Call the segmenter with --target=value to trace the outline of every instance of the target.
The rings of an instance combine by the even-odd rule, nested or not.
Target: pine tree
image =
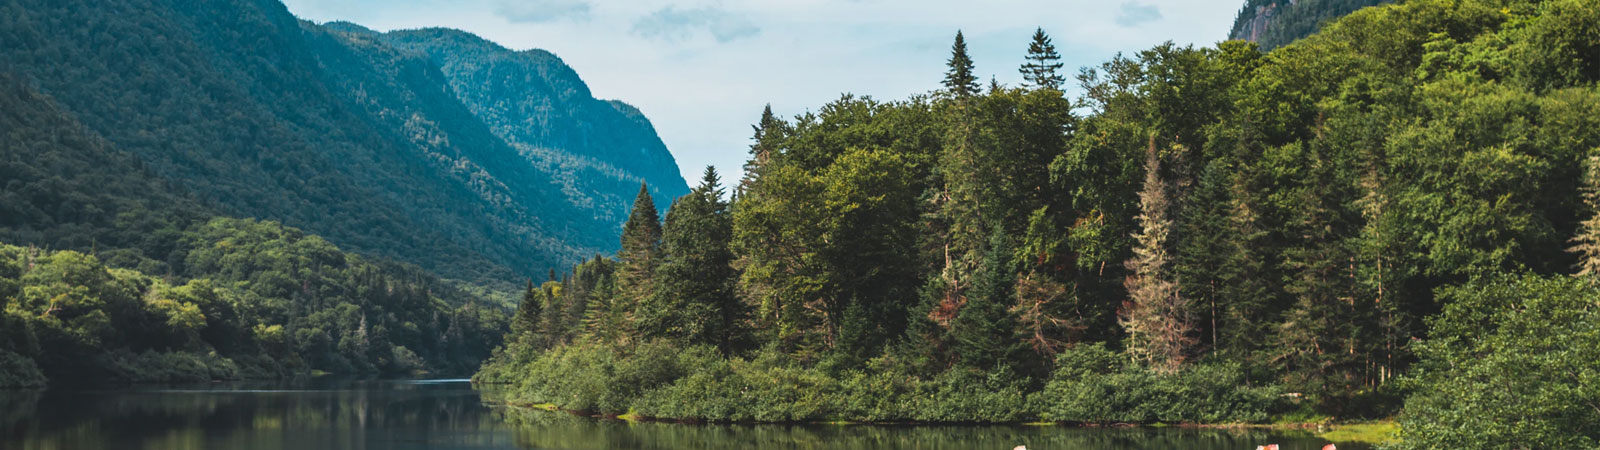
[[[1173,223],[1169,216],[1170,203],[1168,187],[1161,174],[1161,166],[1152,135],[1147,152],[1145,166],[1146,176],[1140,196],[1141,214],[1136,218],[1141,228],[1135,235],[1135,256],[1125,264],[1132,274],[1124,281],[1129,297],[1119,313],[1119,321],[1128,335],[1127,349],[1135,359],[1146,364],[1153,370],[1164,373],[1175,373],[1188,357],[1193,343],[1190,304],[1178,293],[1178,284],[1173,280],[1170,258],[1168,254]]]
[[[945,88],[948,93],[958,98],[968,97],[978,92],[980,88],[977,80],[973,72],[974,67],[973,62],[969,56],[963,34],[958,30],[952,48],[952,55],[947,64],[949,68],[943,83]]]
[[[992,231],[984,257],[984,261],[969,299],[950,326],[956,355],[962,363],[974,368],[989,369],[1002,365],[1023,365],[1027,360],[1024,341],[1016,336],[1017,322],[1011,310],[1017,272],[1014,268],[1012,249],[1002,226],[990,226]]]
[[[1051,40],[1041,28],[1037,28],[1028,49],[1027,62],[1023,64],[1019,70],[1023,75],[1026,85],[1039,89],[1052,89],[1059,90],[1065,79],[1057,71],[1064,65],[1060,62],[1060,56],[1057,52]]]
[[[1303,162],[1304,185],[1284,193],[1292,194],[1294,215],[1285,223],[1286,231],[1296,238],[1283,251],[1283,268],[1286,274],[1284,289],[1294,300],[1274,334],[1273,360],[1292,387],[1310,390],[1338,390],[1355,388],[1365,381],[1361,376],[1363,360],[1356,352],[1365,346],[1368,303],[1363,302],[1359,310],[1355,301],[1355,281],[1351,266],[1354,256],[1346,236],[1356,232],[1341,199],[1341,189],[1330,163],[1321,157],[1322,143],[1310,144],[1298,161]]]
[[[615,313],[623,318],[625,323],[631,323],[637,302],[651,294],[651,283],[658,261],[661,226],[655,205],[646,185],[642,184],[629,217],[624,226],[618,258],[621,264],[618,276],[618,290],[611,306],[619,310]],[[632,330],[623,330],[625,338]]]
[[[541,315],[543,307],[543,300],[540,296],[540,292],[536,290],[531,280],[527,284],[525,291],[511,325],[512,340],[532,339],[533,334],[537,332],[542,320]]]
[[[1187,198],[1178,223],[1179,235],[1184,237],[1178,244],[1175,273],[1180,281],[1180,295],[1195,302],[1200,336],[1204,345],[1215,351],[1219,349],[1221,329],[1226,323],[1222,316],[1229,304],[1217,294],[1223,286],[1221,279],[1228,255],[1229,240],[1236,237],[1228,231],[1229,200],[1227,196],[1229,166],[1225,159],[1212,160],[1204,170],[1199,184]]]
[[[754,134],[749,152],[750,158],[743,167],[744,174],[735,192],[735,197],[742,197],[752,190],[754,183],[758,182],[786,135],[786,123],[773,114],[770,103],[764,107],[762,115],[758,123],[752,126]]]
[[[1591,276],[1600,277],[1600,156],[1592,156],[1585,161],[1582,194],[1585,207],[1583,213],[1589,216],[1581,223],[1577,235],[1570,241],[1574,244],[1567,250],[1577,255],[1579,259],[1575,267],[1579,276]]]
[[[729,246],[732,230],[732,223],[715,168],[707,167],[700,185],[676,202],[669,211],[663,230],[661,249],[661,263],[655,274],[653,295],[640,308],[639,329],[646,338],[663,337],[686,345],[713,344],[726,353],[732,352],[744,313],[733,292],[736,274],[731,265],[733,257]]]
[[[565,337],[564,331],[568,329],[569,325],[566,321],[567,317],[561,312],[566,309],[563,303],[565,297],[562,286],[559,282],[547,281],[538,287],[539,296],[543,301],[541,318],[543,319],[538,334],[542,339],[543,345],[552,346],[562,344]]]

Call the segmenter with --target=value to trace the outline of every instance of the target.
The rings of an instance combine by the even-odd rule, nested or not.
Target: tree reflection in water
[[[596,449],[939,449],[1008,448],[1024,444],[1033,449],[1236,449],[1274,442],[1286,449],[1318,449],[1326,443],[1306,433],[1178,428],[1088,428],[1015,426],[692,425],[602,420],[549,411],[486,406],[494,391],[478,392],[465,382],[429,382],[319,379],[287,383],[228,383],[197,386],[128,388],[89,390],[0,391],[0,449],[110,448],[191,449],[486,449],[511,448]]]

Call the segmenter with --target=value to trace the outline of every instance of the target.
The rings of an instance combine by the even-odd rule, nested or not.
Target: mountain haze
[[[320,25],[299,20],[275,0],[196,1],[192,0],[0,0],[0,70],[54,101],[95,136],[132,155],[155,176],[226,215],[276,220],[328,238],[345,249],[410,262],[452,278],[511,280],[614,249],[622,217],[640,181],[648,183],[662,206],[687,190],[670,155],[642,114],[625,104],[594,99],[576,73],[543,51],[512,52],[462,32],[434,30],[380,34],[349,24]],[[82,247],[82,242],[53,242],[40,237],[39,245]]]

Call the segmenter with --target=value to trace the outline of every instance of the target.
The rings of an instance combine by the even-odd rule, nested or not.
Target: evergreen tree
[[[541,315],[543,308],[543,300],[540,292],[536,290],[531,280],[527,284],[527,285],[512,322],[511,327],[512,338],[507,340],[529,339],[536,333],[541,325]]]
[[[563,287],[558,281],[548,281],[539,286],[538,293],[543,302],[541,318],[543,319],[538,335],[542,338],[543,345],[550,346],[558,345],[563,343],[565,332],[569,327],[566,315],[561,313],[567,308],[562,304],[566,298]]]
[[[1305,163],[1303,185],[1286,192],[1294,201],[1294,214],[1284,226],[1296,238],[1284,249],[1282,265],[1287,275],[1284,290],[1294,301],[1274,331],[1273,359],[1293,387],[1320,392],[1340,391],[1362,386],[1359,349],[1363,347],[1368,314],[1358,308],[1354,300],[1356,292],[1351,265],[1354,258],[1345,235],[1352,232],[1347,210],[1341,207],[1342,184],[1338,182],[1332,168],[1322,156],[1321,141],[1310,145],[1294,161]],[[1292,152],[1302,145],[1292,144],[1283,151]]]
[[[622,319],[624,324],[631,324],[638,301],[651,293],[651,282],[657,265],[661,233],[661,225],[655,205],[646,185],[642,184],[629,217],[624,226],[618,258],[621,264],[618,276],[618,295],[610,306],[618,310],[614,314]],[[625,339],[633,330],[623,330]]]
[[[1028,357],[1024,342],[1016,336],[1017,322],[1011,311],[1017,274],[1009,241],[1002,227],[993,226],[984,259],[984,265],[978,273],[975,285],[965,304],[951,325],[951,335],[957,357],[960,362],[973,368],[990,369],[1003,365],[1024,366],[1033,359]]]
[[[1227,195],[1229,167],[1226,160],[1219,159],[1206,166],[1197,187],[1187,199],[1178,223],[1178,234],[1184,238],[1179,242],[1175,270],[1180,282],[1180,294],[1196,303],[1199,336],[1205,346],[1215,351],[1220,343],[1220,328],[1224,322],[1221,316],[1226,307],[1226,300],[1220,298],[1218,292],[1223,286],[1221,268],[1226,267],[1230,238],[1235,237],[1228,231],[1228,217],[1229,205]]]
[[[963,34],[959,30],[955,37],[951,52],[951,56],[947,63],[949,69],[943,82],[946,92],[958,98],[965,98],[978,93],[980,88],[976,77],[973,72],[974,66],[973,62],[969,56]]]
[[[786,123],[773,114],[770,103],[764,107],[762,115],[758,123],[752,126],[754,134],[749,152],[751,157],[744,165],[744,175],[735,191],[736,197],[741,197],[751,190],[754,183],[758,182],[766,167],[770,164],[774,154],[779,149],[786,134]]]
[[[1581,223],[1577,234],[1571,241],[1573,245],[1567,250],[1579,256],[1576,266],[1578,276],[1600,276],[1600,156],[1591,156],[1585,160],[1583,175],[1582,197],[1584,206],[1582,212],[1587,216]]]
[[[663,229],[660,266],[656,270],[653,295],[640,308],[639,328],[646,338],[663,337],[685,344],[713,344],[729,354],[740,333],[738,329],[744,314],[733,292],[735,273],[731,267],[732,255],[729,246],[732,230],[732,224],[718,176],[714,168],[707,166],[700,185],[676,202],[669,211]]]
[[[1051,40],[1041,28],[1037,28],[1028,49],[1027,62],[1023,64],[1019,70],[1023,75],[1026,85],[1036,89],[1050,89],[1059,90],[1065,79],[1057,71],[1064,65],[1060,62],[1060,56],[1057,52]]]
[[[1189,355],[1193,343],[1190,304],[1178,291],[1178,284],[1173,280],[1169,250],[1172,227],[1168,187],[1162,176],[1158,153],[1152,136],[1147,152],[1145,165],[1146,177],[1139,197],[1141,213],[1137,219],[1141,229],[1135,236],[1135,256],[1125,264],[1132,274],[1124,281],[1129,297],[1120,312],[1119,321],[1128,335],[1127,349],[1135,359],[1146,364],[1153,370],[1165,373],[1176,372]]]

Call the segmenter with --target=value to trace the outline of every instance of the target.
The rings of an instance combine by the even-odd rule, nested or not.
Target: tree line
[[[725,188],[713,170],[658,223],[647,192],[641,192],[615,259],[599,257],[526,293],[506,346],[479,374],[480,381],[517,383],[513,401],[704,420],[858,420],[1127,422],[1256,421],[1296,411],[1347,418],[1400,416],[1415,445],[1473,441],[1593,444],[1594,395],[1586,321],[1595,317],[1596,214],[1593,159],[1600,150],[1594,8],[1580,1],[1421,1],[1360,10],[1304,40],[1267,53],[1238,40],[1203,48],[1165,44],[1077,72],[1078,97],[1064,95],[1058,55],[1042,29],[1033,36],[1021,86],[980,83],[962,35],[957,32],[941,90],[890,103],[850,95],[789,120],[765,111],[756,125],[745,174]],[[1568,394],[1530,398],[1484,389],[1493,401],[1463,400],[1460,387],[1501,383]],[[760,402],[730,387],[741,380],[804,404],[811,410]],[[1474,427],[1525,414],[1539,407],[1541,428]],[[1520,347],[1570,368],[1518,375],[1508,367],[1536,363]],[[589,375],[629,385],[621,393],[564,379]],[[805,395],[818,385],[840,393],[820,400]],[[871,402],[903,395],[902,409]],[[659,349],[702,349],[674,359]]]

